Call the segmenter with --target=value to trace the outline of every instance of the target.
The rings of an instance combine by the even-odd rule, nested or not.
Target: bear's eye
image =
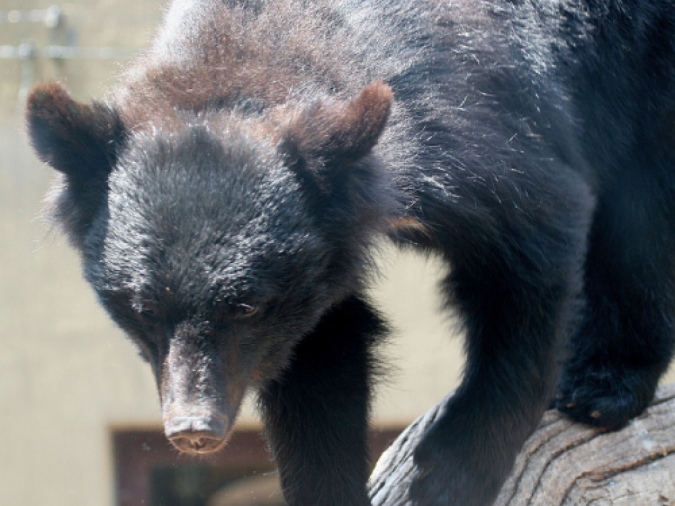
[[[235,306],[235,318],[239,319],[243,319],[251,317],[258,313],[258,306],[253,305],[244,303],[240,303]]]
[[[153,305],[149,304],[143,304],[142,309],[141,307],[140,315],[145,318],[150,319],[154,318],[157,314],[157,310],[156,309]]]

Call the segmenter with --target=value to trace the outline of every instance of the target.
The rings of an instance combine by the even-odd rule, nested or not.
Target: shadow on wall
[[[114,430],[112,436],[114,463],[116,506],[220,506],[231,505],[244,506],[285,504],[282,499],[278,475],[260,429],[244,428],[236,429],[224,451],[202,458],[179,454],[166,440],[162,428],[141,430],[127,429]],[[397,428],[371,430],[369,435],[370,461],[373,466],[380,455],[400,433],[404,426]]]
[[[286,505],[280,487],[278,476],[274,475],[269,475],[258,477],[246,478],[237,483],[225,486],[214,494],[207,502],[205,506],[282,506]]]

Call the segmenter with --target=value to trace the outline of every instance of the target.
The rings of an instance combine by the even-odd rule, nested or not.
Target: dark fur
[[[467,328],[467,362],[463,384],[414,453],[419,472],[410,493],[415,505],[486,506],[493,501],[523,441],[535,427],[554,394],[568,342],[571,353],[558,388],[557,406],[579,420],[615,430],[643,411],[673,354],[675,187],[675,10],[667,0],[393,1],[182,0],[174,3],[151,50],[129,70],[106,103],[75,104],[58,84],[37,85],[28,101],[28,128],[38,155],[62,173],[49,210],[83,254],[85,274],[105,307],[140,348],[157,375],[167,434],[181,450],[201,453],[222,447],[247,388],[256,388],[287,499],[291,505],[367,505],[366,427],[376,344],[384,332],[384,324],[363,297],[372,241],[383,232],[402,245],[441,255],[452,268],[441,288]]]

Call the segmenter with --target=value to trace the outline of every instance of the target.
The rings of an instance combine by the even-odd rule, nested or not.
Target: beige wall
[[[15,111],[20,90],[21,64],[14,60],[0,60],[0,277],[0,432],[3,438],[0,453],[0,503],[17,506],[111,506],[113,498],[109,431],[112,426],[159,425],[158,403],[149,370],[95,302],[91,292],[81,279],[78,260],[62,239],[49,234],[37,215],[52,172],[34,159],[27,146]],[[461,369],[460,339],[451,340],[452,323],[438,316],[434,285],[442,269],[435,261],[386,250],[382,262],[382,275],[372,294],[387,313],[394,316],[395,336],[385,350],[393,367],[388,381],[378,390],[374,421],[387,425],[406,423],[432,405],[456,383]],[[73,28],[80,45],[91,47],[109,46],[139,48],[145,44],[159,15],[159,3],[152,0],[80,0],[61,4],[66,17],[66,28],[52,37],[64,41]],[[35,78],[61,78],[79,99],[100,96],[119,68],[115,61],[89,60],[52,61],[41,59],[36,62]],[[0,45],[15,45],[29,40],[44,46],[52,36],[42,25],[0,25]],[[0,13],[15,9],[42,8],[52,5],[55,0],[0,0]],[[258,423],[249,406],[242,415],[242,424]]]

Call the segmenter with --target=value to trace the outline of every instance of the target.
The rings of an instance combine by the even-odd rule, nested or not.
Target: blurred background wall
[[[81,278],[78,258],[63,239],[52,233],[39,219],[41,202],[52,176],[51,170],[36,160],[28,147],[22,124],[23,99],[32,82],[47,79],[61,80],[80,101],[102,96],[128,59],[148,44],[166,2],[153,0],[75,0],[58,4],[50,0],[0,0],[0,435],[0,503],[21,506],[102,506],[148,504],[155,506],[203,506],[207,498],[175,499],[206,479],[215,490],[217,479],[229,480],[225,472],[208,474],[206,461],[200,474],[174,454],[160,432],[161,423],[154,383],[148,368],[95,302],[94,297]],[[462,367],[461,345],[454,323],[439,316],[435,284],[443,272],[438,261],[382,248],[381,273],[374,283],[373,297],[394,323],[395,333],[385,351],[392,367],[387,381],[378,390],[373,424],[383,430],[402,428],[456,386]],[[232,458],[250,451],[246,445],[260,446],[259,422],[249,402],[240,419],[242,438],[225,450]],[[172,488],[173,499],[163,496],[162,487]]]

